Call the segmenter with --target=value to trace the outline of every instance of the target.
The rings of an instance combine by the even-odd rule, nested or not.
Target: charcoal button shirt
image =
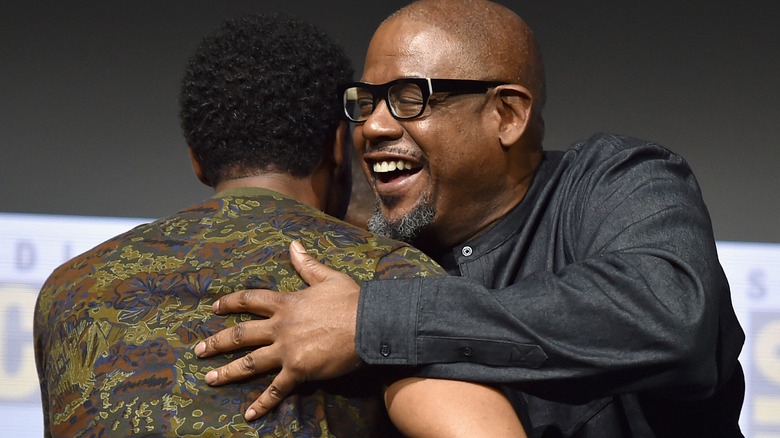
[[[477,238],[433,256],[453,276],[445,277],[366,282],[361,291],[356,342],[357,353],[368,363],[411,366],[417,375],[503,384],[519,411],[530,436],[610,437],[615,436],[741,436],[737,422],[743,398],[744,379],[737,359],[745,337],[733,311],[728,283],[718,260],[710,219],[695,178],[683,159],[661,146],[628,137],[599,134],[564,151],[547,151],[524,200],[496,224]]]

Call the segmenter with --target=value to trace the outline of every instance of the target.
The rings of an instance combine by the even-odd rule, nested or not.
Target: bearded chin
[[[431,205],[429,196],[425,196],[420,201],[410,212],[396,220],[390,221],[381,214],[381,201],[377,199],[373,212],[367,223],[368,230],[373,233],[411,244],[414,244],[416,240],[424,229],[433,223],[435,215],[435,208]]]

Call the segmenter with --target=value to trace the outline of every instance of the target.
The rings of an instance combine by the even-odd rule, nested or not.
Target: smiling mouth
[[[393,160],[383,160],[374,162],[371,166],[376,179],[384,183],[390,182],[396,179],[414,174],[420,171],[421,167],[415,167],[411,162],[401,159],[397,159]]]

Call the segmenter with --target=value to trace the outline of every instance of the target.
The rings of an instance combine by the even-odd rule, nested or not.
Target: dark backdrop
[[[12,1],[3,5],[0,22],[0,211],[159,218],[212,193],[198,183],[192,174],[177,119],[178,83],[185,61],[200,39],[224,18],[257,11],[276,11],[297,15],[318,24],[345,45],[359,75],[368,41],[379,21],[406,2],[295,0],[280,1],[104,1]],[[683,1],[527,1],[501,2],[519,13],[535,31],[545,57],[549,88],[546,149],[562,149],[598,130],[631,135],[658,142],[685,156],[697,174],[712,215],[717,239],[780,242],[778,188],[780,121],[780,6],[773,0],[739,2]]]

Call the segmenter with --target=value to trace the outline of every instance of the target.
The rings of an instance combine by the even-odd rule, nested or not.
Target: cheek
[[[367,164],[361,160],[360,167],[360,173],[362,173],[361,179],[362,177],[366,183],[367,181],[370,185],[373,181],[374,176],[373,175],[369,169]]]
[[[353,140],[353,146],[355,150],[358,157],[362,158],[362,156],[365,151],[366,143],[365,139],[362,134],[362,130],[361,125],[356,125],[352,132]]]
[[[470,127],[454,126],[448,131],[432,132],[431,139],[436,139],[437,147],[428,154],[432,171],[434,178],[445,184],[465,185],[473,178],[474,174],[483,171],[491,171],[483,167],[491,163],[486,154],[479,152],[484,146],[473,136],[473,132]]]
[[[353,156],[353,166],[358,166],[360,172],[368,179],[370,179],[370,173],[368,172],[367,165],[363,160],[363,156],[365,152],[366,148],[366,141],[362,134],[362,130],[358,127],[356,127],[353,132],[353,148],[355,152]]]

